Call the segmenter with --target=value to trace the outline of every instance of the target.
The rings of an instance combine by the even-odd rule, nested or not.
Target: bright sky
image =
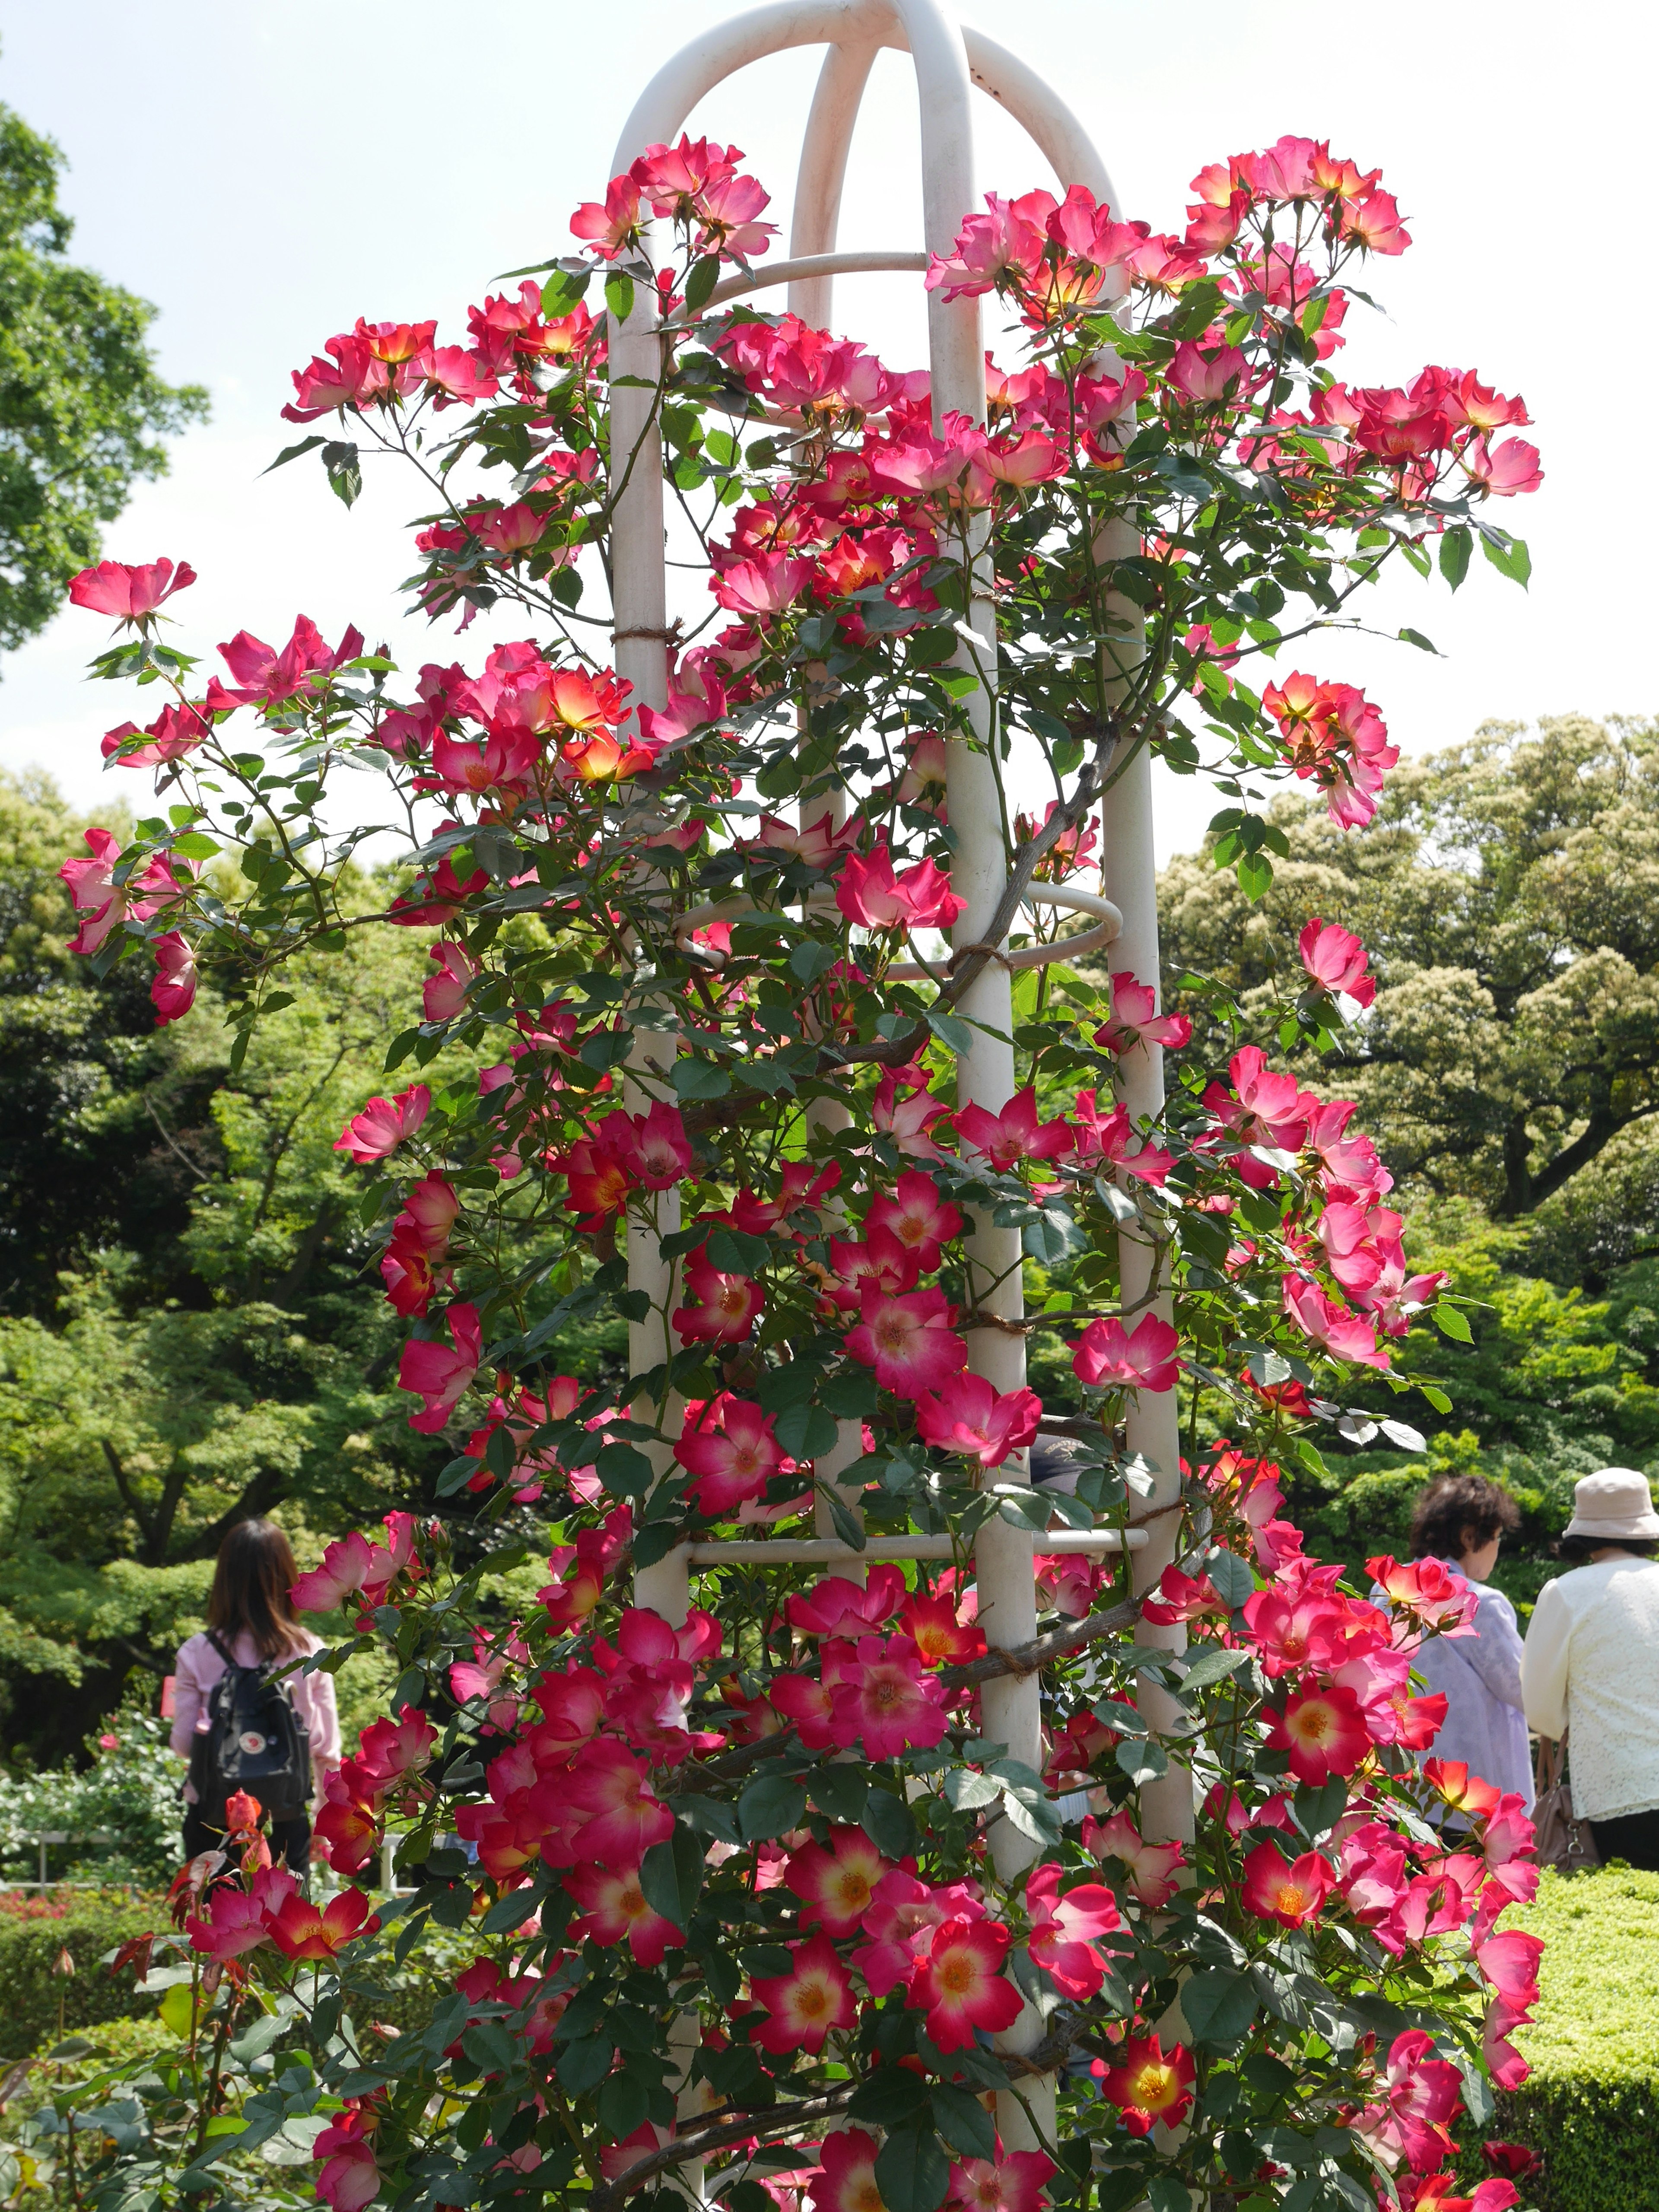
[[[736,10],[729,0],[630,0],[628,7],[495,0],[464,29],[439,0],[267,0],[258,7],[216,0],[0,0],[0,97],[65,149],[76,257],[155,302],[162,372],[210,387],[214,421],[179,441],[170,477],[141,490],[106,540],[116,558],[188,557],[203,579],[178,605],[180,644],[203,651],[241,627],[280,643],[302,610],[332,639],[352,619],[410,668],[457,648],[404,617],[392,587],[407,571],[410,491],[388,470],[347,514],[309,457],[270,478],[259,473],[295,433],[276,418],[295,368],[355,318],[441,319],[441,341],[462,337],[465,307],[503,270],[567,251],[569,210],[603,191],[615,137],[639,84],[678,43]],[[1524,0],[1494,18],[1409,0],[1366,12],[1289,0],[1023,0],[1017,9],[972,0],[961,11],[1048,74],[1097,137],[1128,215],[1179,229],[1191,175],[1204,163],[1298,131],[1385,173],[1416,241],[1403,260],[1370,264],[1382,317],[1354,306],[1338,369],[1360,381],[1401,381],[1426,361],[1470,368],[1529,403],[1547,475],[1543,492],[1499,512],[1530,543],[1535,574],[1527,596],[1478,561],[1457,598],[1408,577],[1373,599],[1377,627],[1425,630],[1445,657],[1371,639],[1332,640],[1297,664],[1366,686],[1407,751],[1450,744],[1487,718],[1659,710],[1648,665],[1656,538],[1637,475],[1648,449],[1634,404],[1659,338],[1644,232],[1629,220],[1649,199],[1653,16],[1615,3],[1566,10]],[[0,763],[44,765],[83,805],[104,787],[97,738],[137,702],[122,687],[87,688],[81,672],[106,635],[94,617],[71,611],[0,668]],[[906,58],[884,56],[866,105],[842,222],[843,246],[921,244],[914,96]],[[786,228],[796,146],[817,60],[810,49],[763,64],[707,101],[695,124],[744,147]],[[883,276],[845,283],[835,319],[902,368],[924,358],[917,279]],[[1011,195],[1052,179],[1007,118],[983,100],[979,182]],[[1160,854],[1194,844],[1214,803],[1206,789],[1163,784]],[[149,778],[125,770],[137,802]]]

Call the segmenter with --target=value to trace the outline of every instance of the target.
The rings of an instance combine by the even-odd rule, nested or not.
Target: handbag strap
[[[1540,1797],[1559,1786],[1564,1765],[1568,1732],[1565,1728],[1561,1738],[1553,1740],[1540,1737],[1540,1772],[1536,1781],[1536,1791]]]

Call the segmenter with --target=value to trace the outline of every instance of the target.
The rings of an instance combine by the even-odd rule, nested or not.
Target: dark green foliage
[[[61,152],[9,110],[0,106],[0,648],[14,647],[43,628],[58,611],[69,576],[100,557],[100,526],[120,514],[135,480],[159,477],[167,465],[161,438],[206,416],[208,398],[201,387],[171,387],[159,377],[145,339],[155,311],[145,301],[64,258],[74,226],[56,203]]]
[[[1536,1905],[1505,1919],[1545,1939],[1538,2025],[1516,2039],[1534,2070],[1517,2092],[1501,2097],[1491,2134],[1529,2145],[1544,2156],[1542,2177],[1523,2186],[1522,2201],[1547,2212],[1659,2212],[1659,1876],[1617,1865],[1571,1878],[1546,1874]]]
[[[36,1917],[28,1900],[18,1911],[9,1903],[0,1906],[0,2061],[12,2062],[57,2041],[61,1998],[65,2032],[149,2010],[151,2002],[136,1993],[131,1972],[114,1978],[101,1961],[105,1954],[139,1934],[167,1925],[164,1901],[128,1891],[58,1892],[48,1911]],[[65,1975],[53,1971],[64,1950],[73,1961],[74,1972]],[[67,1900],[67,1911],[56,1910]]]

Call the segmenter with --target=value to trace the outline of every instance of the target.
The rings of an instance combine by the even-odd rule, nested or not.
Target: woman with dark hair
[[[1659,1565],[1654,1559],[1659,1531],[1647,1478],[1636,1469],[1607,1468],[1577,1481],[1574,1511],[1559,1550],[1572,1570],[1544,1585],[1528,1626],[1523,1665],[1526,1715],[1540,1736],[1557,1741],[1568,1735],[1572,1807],[1577,1819],[1588,1821],[1599,1856],[1659,1871]]]
[[[1448,1712],[1432,1745],[1434,1757],[1461,1761],[1495,1788],[1520,1796],[1530,1811],[1534,1794],[1522,1690],[1522,1639],[1512,1603],[1489,1583],[1504,1534],[1519,1526],[1519,1510],[1507,1492],[1479,1476],[1460,1475],[1439,1479],[1420,1495],[1413,1517],[1412,1546],[1414,1559],[1434,1559],[1455,1569],[1477,1591],[1479,1600],[1473,1634],[1430,1638],[1413,1663],[1431,1692],[1446,1696]]]
[[[289,1593],[300,1573],[286,1534],[271,1522],[258,1517],[236,1524],[222,1541],[208,1603],[208,1631],[186,1639],[177,1656],[172,1750],[188,1760],[211,1729],[213,1692],[229,1666],[263,1669],[272,1675],[321,1646],[302,1626]],[[333,1677],[319,1672],[287,1676],[282,1686],[307,1732],[313,1773],[304,1779],[307,1799],[313,1796],[319,1772],[339,1763],[340,1741]],[[311,1826],[308,1807],[304,1814],[270,1824],[272,1857],[302,1874],[307,1865]],[[185,1782],[184,1849],[186,1860],[219,1846],[223,1838],[203,1819],[195,1781]]]

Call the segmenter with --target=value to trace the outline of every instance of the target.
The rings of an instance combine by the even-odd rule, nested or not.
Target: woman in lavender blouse
[[[1446,1695],[1449,1711],[1430,1750],[1433,1757],[1465,1762],[1472,1771],[1501,1790],[1519,1796],[1530,1813],[1534,1793],[1521,1680],[1522,1638],[1512,1603],[1489,1583],[1504,1534],[1519,1525],[1519,1510],[1507,1492],[1478,1476],[1452,1476],[1436,1481],[1418,1500],[1411,1531],[1414,1559],[1437,1558],[1462,1573],[1480,1595],[1474,1635],[1427,1639],[1413,1663],[1431,1692]]]

